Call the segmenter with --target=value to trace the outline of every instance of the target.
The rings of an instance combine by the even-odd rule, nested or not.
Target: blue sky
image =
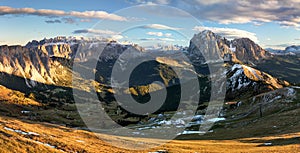
[[[85,1],[73,0],[72,2],[64,0],[48,0],[44,1],[32,0],[20,0],[16,1],[6,0],[0,0],[0,30],[2,37],[0,37],[0,44],[19,44],[24,45],[29,41],[33,39],[38,40],[58,36],[92,36],[111,37],[120,41],[130,41],[144,45],[156,43],[161,43],[187,45],[193,34],[203,30],[211,30],[230,39],[242,37],[248,37],[263,47],[283,48],[289,45],[300,44],[300,7],[298,0],[285,0],[287,1],[273,0],[264,1],[262,0],[243,1],[227,0],[155,0],[151,1],[145,0],[135,0]]]

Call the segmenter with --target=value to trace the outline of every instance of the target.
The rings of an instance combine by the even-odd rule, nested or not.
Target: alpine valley
[[[148,49],[135,44],[123,44],[113,40],[105,39],[89,39],[70,37],[58,37],[40,40],[32,40],[24,46],[0,46],[0,116],[0,130],[1,144],[8,144],[4,149],[13,149],[16,144],[15,151],[20,152],[22,147],[26,148],[28,152],[35,151],[36,144],[40,147],[39,152],[97,152],[96,144],[107,150],[111,149],[104,143],[98,142],[83,121],[77,110],[83,103],[75,104],[75,99],[86,101],[96,91],[99,100],[94,103],[100,103],[110,118],[120,125],[139,130],[139,133],[135,133],[137,142],[143,135],[143,131],[149,129],[158,129],[165,130],[169,127],[184,126],[185,130],[178,134],[175,147],[170,143],[151,150],[166,150],[170,152],[189,152],[182,147],[185,143],[194,148],[198,147],[191,141],[185,142],[181,139],[203,141],[218,140],[222,142],[228,140],[231,144],[222,148],[228,151],[232,146],[243,148],[253,145],[260,145],[252,152],[264,152],[265,147],[272,146],[287,146],[300,143],[300,86],[299,74],[300,70],[300,57],[298,53],[299,47],[293,46],[281,52],[269,49],[265,50],[248,38],[242,38],[230,40],[211,31],[206,30],[194,35],[187,47],[170,46],[157,49]],[[167,96],[162,106],[155,113],[140,115],[131,113],[122,107],[117,101],[115,95],[129,95],[140,103],[147,103],[152,95],[158,95],[163,90],[167,90]],[[217,117],[209,120],[217,122],[203,135],[199,135],[199,127],[202,123],[212,95],[216,93],[213,81],[224,79],[224,97]],[[127,67],[131,62],[145,54],[154,57],[153,60],[145,62],[134,69],[131,74],[128,87],[122,86],[116,90],[112,84],[112,68],[116,65],[120,67]],[[190,101],[183,101],[185,110],[196,106],[197,110],[192,119],[182,118],[171,120],[172,116],[188,113],[177,109],[181,99],[181,86],[190,89],[201,96],[198,100],[196,95],[192,95]],[[118,148],[113,148],[111,152],[131,152]],[[211,71],[213,67],[222,67],[222,72]],[[199,84],[199,89],[194,89],[194,78]],[[121,55],[128,50],[132,51],[124,57],[120,60]],[[102,45],[103,50],[101,56],[97,54]],[[287,148],[291,151],[299,151],[299,148]],[[85,147],[77,146],[76,143],[85,143]],[[269,151],[279,151],[271,147]],[[104,140],[111,136],[103,135]],[[190,103],[191,99],[195,103]]]

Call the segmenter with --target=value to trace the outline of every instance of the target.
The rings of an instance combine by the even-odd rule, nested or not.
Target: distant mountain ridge
[[[275,49],[269,48],[265,49],[267,50],[271,53],[275,55],[299,55],[300,53],[300,45],[291,45],[293,46],[289,46],[284,49],[285,50],[279,49]]]
[[[86,61],[93,59],[98,61],[98,65],[96,69],[96,81],[105,86],[106,89],[100,90],[103,92],[111,92],[110,85],[110,70],[117,58],[126,50],[131,48],[137,51],[135,55],[130,55],[129,59],[139,58],[139,52],[147,52],[144,48],[133,44],[120,44],[114,41],[103,39],[95,39],[87,40],[74,38],[58,37],[51,39],[46,39],[39,41],[31,41],[25,46],[1,46],[0,51],[1,55],[0,60],[0,72],[11,75],[17,76],[23,78],[28,87],[33,88],[39,83],[68,87],[72,87],[72,64],[73,60],[80,61],[84,71],[92,71],[93,69],[85,65]],[[237,95],[235,94],[242,91],[257,90],[257,92],[249,95],[257,94],[286,86],[288,83],[280,81],[273,77],[257,70],[245,71],[247,70],[243,63],[249,64],[258,63],[263,60],[270,58],[272,55],[267,51],[263,49],[248,38],[241,38],[230,41],[210,31],[203,31],[193,37],[187,50],[183,52],[192,62],[197,72],[190,71],[189,73],[195,73],[202,77],[206,77],[204,72],[202,75],[203,66],[208,62],[222,62],[226,54],[232,55],[232,63],[240,63],[241,65],[232,69],[229,64],[227,75],[227,84],[228,94],[233,100]],[[151,79],[158,79],[163,80],[165,85],[177,85],[176,76],[166,65],[171,65],[183,70],[186,66],[187,62],[183,61],[175,52],[165,52],[179,59],[169,59],[165,57],[157,57],[155,61],[150,65],[155,67],[152,72],[148,69],[141,69],[139,73],[150,75],[144,77],[150,79],[145,82],[151,82]],[[97,59],[96,54],[99,45],[104,44],[104,49],[101,57]],[[147,86],[147,84],[141,84],[142,80],[134,77],[137,85]],[[82,52],[75,58],[78,48],[85,48],[84,52]],[[261,79],[256,79],[250,78],[259,74]],[[232,75],[238,70],[244,72],[237,75]],[[160,56],[159,52],[154,52],[150,53]],[[84,76],[77,76],[83,81]],[[135,93],[144,93],[141,91],[135,91]],[[134,89],[142,89],[135,86]],[[202,55],[208,57],[209,61]],[[150,74],[153,72],[158,74]],[[160,86],[157,90],[161,90]]]
[[[285,47],[287,48],[283,51],[287,52],[291,52],[296,54],[300,54],[300,45],[296,46],[297,45],[291,45],[293,46]]]

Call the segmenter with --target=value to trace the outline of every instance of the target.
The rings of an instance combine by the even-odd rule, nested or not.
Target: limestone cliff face
[[[37,82],[47,84],[55,84],[59,82],[62,78],[66,77],[66,73],[69,69],[68,67],[64,67],[58,60],[55,60],[55,58],[64,58],[68,59],[71,58],[72,51],[69,45],[63,44],[65,45],[46,45],[48,46],[42,45],[37,47],[29,48],[21,46],[0,46],[0,72],[1,72],[23,78],[26,78],[25,82],[28,87],[34,87]]]
[[[72,46],[68,44],[55,44],[51,45],[39,45],[38,44],[37,49],[40,50],[48,56],[51,57],[58,57],[62,58],[71,59],[73,54],[73,49],[74,51],[75,46]]]
[[[188,49],[188,53],[192,60],[202,63],[214,61],[223,60],[225,54],[232,54],[232,62],[240,62],[250,64],[259,62],[264,59],[271,57],[271,54],[267,51],[263,49],[258,45],[251,40],[247,38],[243,38],[237,39],[230,41],[225,38],[218,35],[210,31],[206,30],[194,35],[190,42],[190,45]]]
[[[227,93],[226,95],[227,99],[233,99],[245,96],[252,96],[269,91],[279,89],[290,85],[289,84],[288,82],[279,80],[264,72],[255,69],[248,66],[239,64],[236,64],[229,68],[227,72]]]
[[[62,86],[72,86],[72,62],[75,60],[83,63],[89,60],[97,60],[106,62],[115,59],[127,49],[131,47],[136,48],[136,50],[142,50],[139,46],[123,45],[105,40],[84,40],[80,41],[76,40],[70,40],[66,38],[56,37],[57,38],[46,39],[39,41],[34,40],[30,42],[25,46],[0,46],[0,71],[4,74],[12,75],[17,77],[24,78],[27,86],[31,88],[35,87],[39,83]],[[86,65],[87,71],[94,69]],[[76,54],[79,49],[80,51],[77,56]]]
[[[202,62],[221,60],[222,60],[222,56],[224,53],[219,49],[223,47],[222,46],[218,44],[222,43],[222,39],[221,36],[215,34],[210,31],[204,31],[198,34],[195,34],[193,38],[191,39],[189,48],[188,49],[189,54],[193,61],[194,61],[197,59]]]
[[[239,38],[241,39],[236,39],[232,42],[236,49],[235,55],[237,59],[245,63],[255,63],[259,62],[264,59],[271,57],[271,53],[263,49],[258,45],[248,38]]]
[[[191,39],[187,54],[191,60],[195,65],[199,64],[208,63],[213,63],[217,61],[223,61],[224,56],[227,54],[231,54],[232,58],[232,62],[241,64],[236,64],[232,66],[228,65],[229,69],[227,71],[227,91],[226,97],[229,99],[233,99],[244,96],[252,96],[261,93],[277,89],[282,88],[289,85],[287,82],[279,80],[264,72],[257,70],[243,64],[253,65],[260,62],[265,59],[267,59],[272,56],[269,52],[263,49],[258,45],[251,40],[247,38],[243,38],[237,39],[230,41],[210,31],[203,31],[198,34],[195,34],[193,38]]]

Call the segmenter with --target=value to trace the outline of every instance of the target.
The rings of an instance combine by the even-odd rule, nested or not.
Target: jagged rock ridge
[[[226,97],[227,99],[231,99],[240,98],[246,95],[251,96],[270,91],[289,86],[289,82],[279,80],[266,73],[260,71],[245,65],[237,64],[236,64],[229,68],[227,72],[227,92]]]
[[[189,56],[191,57],[193,61],[197,61],[201,63],[204,63],[217,60],[223,60],[225,54],[232,54],[232,61],[235,62],[249,63],[250,64],[259,62],[264,59],[271,57],[271,54],[267,51],[263,49],[258,45],[248,38],[241,38],[230,41],[223,37],[214,33],[211,31],[206,30],[194,35],[190,42],[190,45],[188,49]]]
[[[100,45],[102,42],[105,46],[100,59],[94,59],[99,56],[95,56],[98,48],[99,41],[91,40],[93,41],[79,41],[75,39],[60,38],[50,39],[51,40],[33,41],[29,43],[24,47],[20,46],[0,46],[1,53],[0,62],[0,71],[12,75],[18,76],[25,79],[27,86],[34,87],[38,81],[41,83],[67,86],[71,87],[72,83],[72,70],[71,65],[65,64],[59,59],[70,61],[74,59],[79,47],[87,49],[78,55],[75,60],[80,61],[83,63],[91,59],[99,60],[109,67],[111,67],[119,56],[126,50],[131,47],[138,51],[144,52],[144,49],[136,45],[124,45],[113,42],[107,42],[107,40],[101,40]],[[267,58],[271,55],[249,39],[245,38],[237,39],[230,41],[210,31],[204,31],[192,37],[187,53],[186,53],[196,68],[200,62],[200,64],[211,62],[222,61],[225,54],[232,54],[232,58],[233,62],[248,63],[255,63]],[[236,94],[244,91],[255,90],[254,94],[276,89],[288,84],[278,80],[267,74],[243,65],[235,66],[227,72],[228,78],[227,86],[228,90],[227,94],[233,98],[237,96]],[[175,60],[161,57],[158,57],[154,65],[169,64],[176,67],[186,68],[188,64],[184,61],[180,61],[180,58]],[[107,75],[110,71],[97,66],[97,71],[101,70],[101,75],[97,81],[104,79],[104,83],[109,82],[109,75]],[[167,76],[161,79],[166,82],[164,78],[169,78],[167,75],[172,74],[173,79],[173,74],[165,68],[159,67],[159,72],[165,72],[159,76]],[[130,58],[138,57],[138,52]],[[230,49],[233,47],[237,48],[234,50]],[[195,74],[200,72],[191,72]],[[173,55],[173,52],[168,53]]]

